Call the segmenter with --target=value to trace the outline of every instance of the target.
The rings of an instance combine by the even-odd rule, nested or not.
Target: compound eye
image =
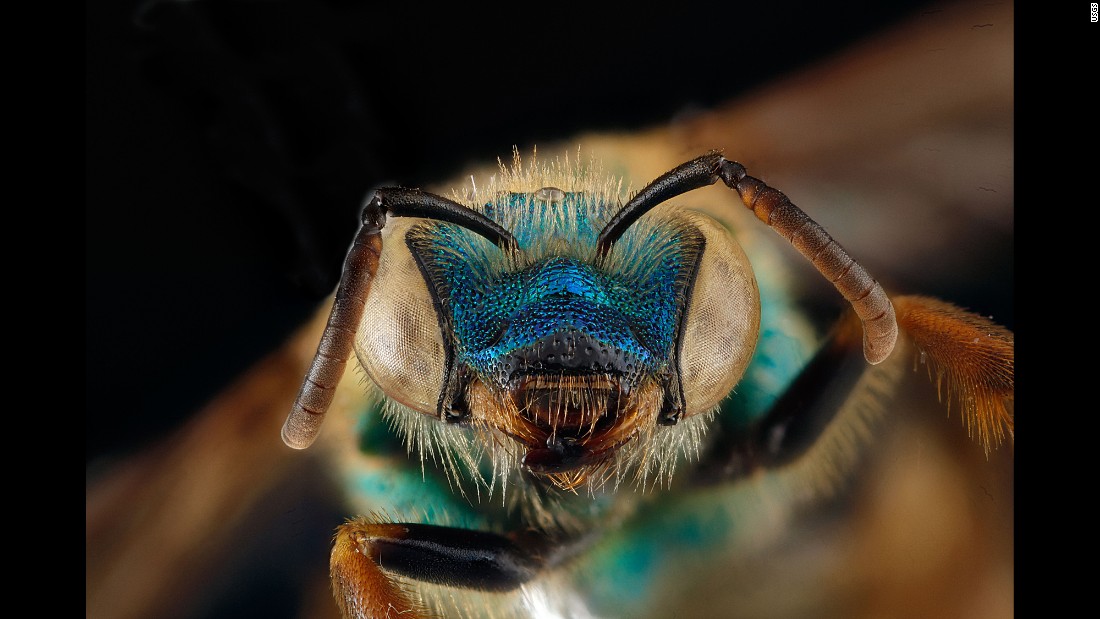
[[[370,377],[388,397],[419,412],[434,415],[437,411],[440,394],[444,384],[446,359],[438,314],[423,276],[405,241],[407,232],[421,220],[409,218],[392,218],[383,230],[383,250],[375,279],[372,283],[356,338],[355,348],[359,361]]]
[[[709,411],[729,394],[744,372],[754,352],[760,329],[760,294],[751,266],[741,247],[725,229],[710,217],[697,213],[692,213],[688,216],[705,237],[705,246],[689,301],[680,342],[680,369],[685,401],[685,416]]]

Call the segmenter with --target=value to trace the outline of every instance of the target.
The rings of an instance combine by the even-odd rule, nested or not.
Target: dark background
[[[221,387],[284,339],[333,290],[362,199],[371,188],[387,182],[415,186],[446,178],[466,163],[508,155],[512,146],[561,139],[585,130],[641,128],[718,103],[812,63],[926,9],[921,2],[784,3],[671,3],[660,11],[600,13],[592,6],[520,5],[497,12],[474,8],[399,2],[376,6],[353,2],[222,2],[89,3],[87,27],[87,408],[86,461],[125,454],[173,428]]]

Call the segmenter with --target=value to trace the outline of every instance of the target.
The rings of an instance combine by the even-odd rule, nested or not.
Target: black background
[[[883,3],[670,3],[659,10],[602,12],[589,5],[514,4],[499,10],[399,2],[376,6],[353,2],[178,2],[90,3],[87,24],[87,348],[86,460],[125,454],[176,426],[222,386],[285,338],[334,287],[362,199],[371,188],[387,182],[415,186],[445,178],[470,161],[506,156],[512,146],[564,138],[587,129],[637,129],[728,99],[811,63],[922,11],[922,2]]]

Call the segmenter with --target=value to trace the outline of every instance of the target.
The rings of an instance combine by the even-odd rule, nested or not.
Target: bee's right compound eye
[[[385,247],[370,295],[366,300],[362,319],[356,336],[355,350],[360,362],[370,377],[390,399],[421,413],[435,414],[446,376],[447,355],[443,343],[437,311],[426,283],[414,258],[405,242],[406,233],[418,222],[414,219],[392,219],[383,231]]]

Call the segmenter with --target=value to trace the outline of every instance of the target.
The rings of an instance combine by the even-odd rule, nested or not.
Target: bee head
[[[598,235],[622,204],[615,183],[570,166],[521,172],[515,166],[484,192],[468,197],[467,204],[508,230],[517,242],[505,251],[459,225],[411,220],[391,227],[359,333],[357,354],[372,380],[412,415],[435,415],[444,423],[473,430],[494,461],[568,489],[632,472],[641,479],[652,470],[665,470],[698,436],[681,421],[704,417],[728,394],[750,360],[759,331],[759,294],[746,257],[724,228],[705,216],[674,209],[657,209],[629,227],[609,251],[597,251]],[[409,446],[424,443],[409,430]]]

